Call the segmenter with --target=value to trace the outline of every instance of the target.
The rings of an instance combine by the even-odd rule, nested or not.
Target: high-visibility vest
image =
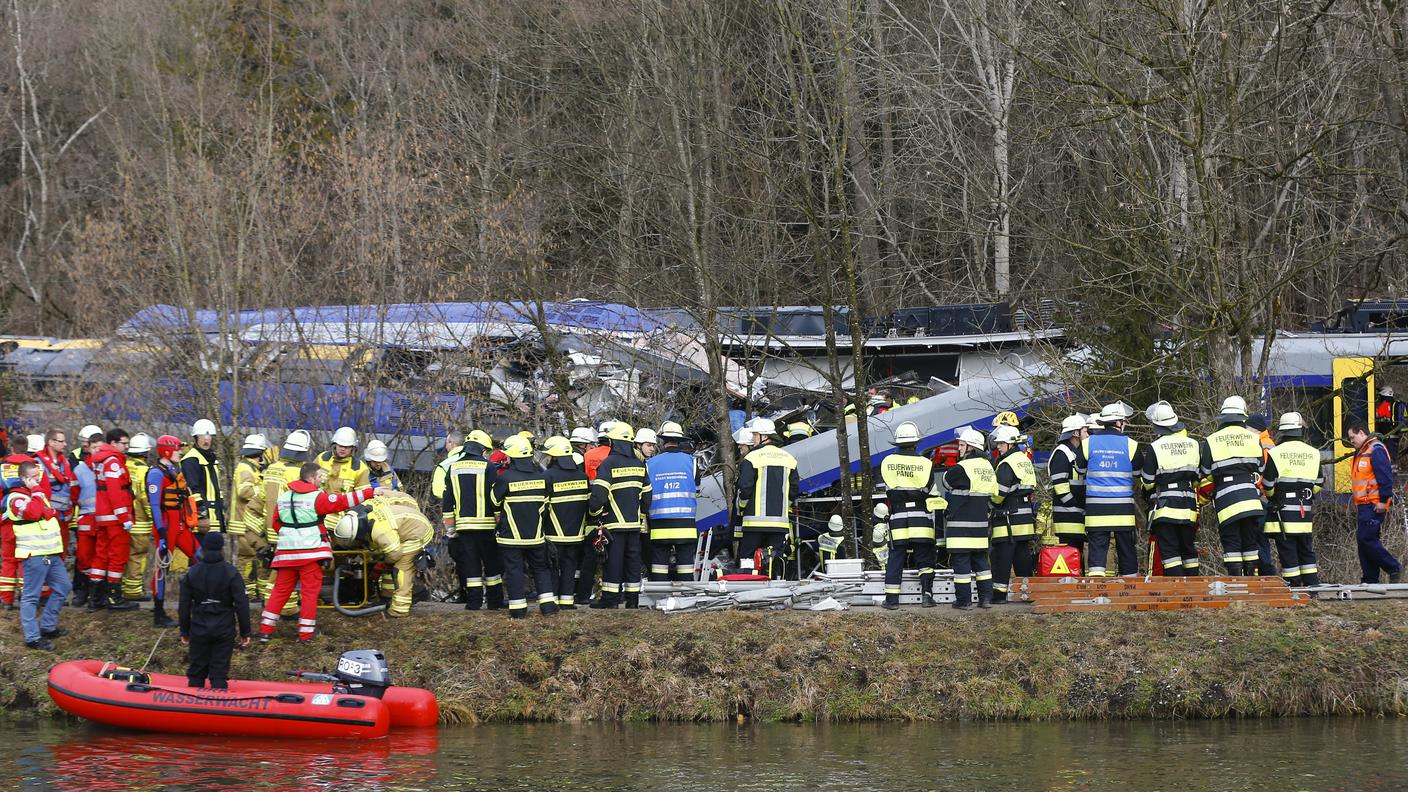
[[[563,468],[555,461],[544,473],[548,489],[548,524],[547,537],[549,541],[563,543],[579,542],[585,534],[585,523],[590,496],[590,482],[579,465],[573,469]]]
[[[1383,449],[1387,454],[1387,449],[1377,437],[1369,438],[1356,452],[1353,459],[1352,474],[1353,500],[1355,504],[1375,504],[1380,502],[1379,486],[1372,467],[1372,456],[1375,448]]]
[[[1146,486],[1151,489],[1152,509],[1149,518],[1151,523],[1156,520],[1174,521],[1184,523],[1192,523],[1197,521],[1197,502],[1196,487],[1199,476],[1200,446],[1196,440],[1188,436],[1185,430],[1157,438],[1151,445],[1156,465],[1156,472],[1152,480],[1146,479]]]
[[[264,513],[263,472],[256,461],[248,457],[243,457],[236,464],[234,479],[233,505],[228,531],[233,534],[242,534],[248,531],[260,534],[264,523]]]
[[[1321,456],[1318,449],[1300,440],[1291,440],[1280,444],[1270,451],[1276,474],[1275,480],[1266,482],[1274,508],[1269,514],[1266,531],[1270,533],[1302,534],[1311,533],[1313,526],[1312,506],[1314,493],[1319,489],[1323,479],[1321,472]]]
[[[999,460],[995,470],[998,483],[998,491],[992,498],[994,506],[990,514],[993,539],[1010,538],[1022,541],[1035,535],[1035,514],[1031,500],[1036,484],[1036,474],[1030,458],[1023,450],[1013,450]]]
[[[203,518],[208,518],[214,526],[219,520],[218,514],[220,497],[219,486],[219,460],[212,455],[208,460],[197,448],[192,448],[183,454],[180,461],[183,465],[187,459],[195,460],[196,464],[203,469],[204,476],[203,489],[199,492],[191,491],[198,499],[199,515]]]
[[[1052,491],[1052,527],[1055,534],[1080,535],[1085,534],[1083,498],[1084,485],[1077,468],[1077,451],[1067,442],[1061,442],[1054,449],[1048,461],[1048,473]]]
[[[324,547],[321,528],[322,518],[316,511],[315,504],[317,499],[322,493],[318,491],[300,493],[290,489],[285,489],[278,499],[278,516],[280,527],[278,538],[278,552],[312,550]]]
[[[316,461],[328,474],[322,491],[332,494],[343,494],[370,485],[370,470],[364,462],[354,456],[339,460],[333,451],[327,451],[317,456]],[[325,517],[325,527],[330,530],[340,518],[336,513]]]
[[[27,519],[20,516],[31,500],[38,499],[48,506],[49,502],[43,493],[29,490],[14,490],[4,497],[3,519],[11,523],[15,538],[14,558],[25,559],[35,556],[60,554],[63,550],[61,530],[56,518]]]
[[[154,528],[154,523],[150,507],[150,503],[144,492],[140,494],[134,492],[133,507],[133,532],[139,531],[146,535],[151,534]],[[149,465],[140,459],[130,458],[126,462],[131,482],[145,482],[149,471]]]
[[[662,541],[695,540],[698,534],[695,524],[697,504],[696,461],[693,455],[680,451],[664,451],[647,460],[646,466],[651,486],[651,497],[648,510],[650,539]]]
[[[1208,449],[1210,463],[1206,470],[1213,478],[1214,505],[1220,525],[1251,516],[1261,516],[1263,509],[1257,479],[1262,466],[1262,450],[1258,433],[1242,425],[1231,424],[1209,435],[1204,442]]]
[[[370,534],[371,549],[377,555],[394,564],[407,554],[417,553],[434,539],[434,530],[429,520],[420,510],[414,498],[402,493],[393,493],[368,501],[368,516],[372,522]]]
[[[1115,430],[1097,429],[1083,441],[1086,462],[1085,489],[1085,525],[1087,530],[1123,531],[1133,529],[1136,523],[1136,511],[1134,497],[1134,474],[1133,461],[1137,453],[1137,443]]]
[[[648,499],[651,489],[645,464],[628,449],[613,448],[611,453],[598,465],[596,478],[592,482],[593,491],[602,490],[605,496],[604,502],[596,513],[600,520],[601,527],[609,531],[641,531],[648,516]],[[643,502],[646,507],[646,513],[641,512]]]
[[[755,448],[745,458],[745,463],[751,467],[755,475],[750,492],[739,491],[738,495],[741,517],[740,525],[743,530],[778,533],[788,531],[791,524],[790,510],[794,496],[791,486],[791,479],[797,468],[797,461],[791,453],[771,444]]]
[[[540,545],[544,543],[543,515],[547,498],[547,484],[541,472],[522,471],[511,466],[499,474],[493,495],[494,504],[500,510],[501,518],[498,523],[496,537],[499,545],[524,546]]]
[[[912,454],[894,453],[885,458],[880,467],[881,478],[885,485],[889,509],[890,541],[914,541],[931,542],[935,540],[934,522],[928,504],[933,462],[928,458]]]
[[[286,490],[288,484],[299,479],[300,468],[303,462],[278,458],[264,470],[263,480],[265,517],[265,539],[271,543],[277,545],[278,535],[273,528],[274,520],[278,509],[271,509],[267,506],[272,503],[277,504],[280,493]]]
[[[455,531],[478,530],[492,531],[496,525],[491,489],[494,476],[490,471],[489,461],[481,457],[463,454],[451,464],[447,472],[447,497],[452,497],[454,510],[445,512],[445,517],[454,519]]]
[[[944,496],[946,501],[944,534],[949,552],[958,551],[985,550],[989,547],[989,513],[992,496],[999,492],[995,470],[986,456],[977,455],[960,459],[955,467],[962,470],[966,475],[969,483],[966,489],[949,489]]]

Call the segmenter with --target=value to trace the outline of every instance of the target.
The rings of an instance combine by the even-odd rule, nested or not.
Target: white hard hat
[[[1082,413],[1076,413],[1063,419],[1061,426],[1061,439],[1068,439],[1075,433],[1086,427],[1090,417]]]
[[[382,441],[375,439],[368,441],[362,455],[364,461],[381,463],[387,461],[389,454],[389,450],[386,444]]]
[[[1128,416],[1127,410],[1122,403],[1117,402],[1104,405],[1096,419],[1099,424],[1111,424],[1127,420]]]
[[[584,427],[577,427],[572,430],[569,439],[571,443],[593,444],[598,439],[596,434],[590,428]]]
[[[732,437],[735,443],[741,445],[753,445],[756,441],[754,434],[751,430],[745,427],[737,430],[733,433]]]
[[[1239,396],[1231,396],[1223,400],[1220,411],[1220,415],[1231,415],[1247,417],[1248,411],[1245,400]]]
[[[844,521],[840,514],[833,514],[828,521],[828,532],[833,533],[840,533],[844,531]]]
[[[347,447],[355,447],[357,444],[357,436],[355,430],[350,427],[343,426],[336,430],[332,436],[332,444]]]
[[[191,437],[210,436],[214,436],[217,432],[215,424],[210,419],[199,419],[192,424],[191,431]]]
[[[1100,428],[1099,417],[1099,412],[1093,412],[1086,415],[1086,429],[1093,430]]]
[[[915,444],[919,442],[920,438],[920,433],[916,424],[910,421],[906,421],[898,425],[896,429],[894,437],[894,442],[900,445]]]
[[[682,427],[678,422],[666,421],[661,426],[658,433],[659,437],[667,439],[685,439],[686,436]]]
[[[984,449],[986,442],[982,433],[970,427],[966,427],[958,433],[958,441],[974,449]]]
[[[269,449],[269,444],[267,439],[263,434],[255,433],[246,436],[242,444],[242,450],[254,450],[263,451]]]
[[[1019,430],[1015,427],[1007,425],[1002,425],[994,428],[991,437],[992,443],[1000,443],[1015,444],[1018,440],[1020,436]]]
[[[145,433],[138,433],[130,438],[128,449],[128,453],[137,455],[150,453],[153,448],[153,438],[149,435]]]
[[[301,429],[292,431],[288,434],[283,445],[283,450],[289,452],[301,452],[305,453],[309,451],[311,444],[311,439],[309,433],[304,430]]]
[[[26,436],[27,453],[37,453],[45,447],[44,435],[40,434],[30,434]]]
[[[643,428],[635,433],[634,442],[637,444],[651,443],[652,444],[658,444],[658,438],[656,433],[653,429],[647,428]]]
[[[104,435],[103,429],[95,425],[86,425],[79,431],[79,435],[80,440],[89,440],[95,437],[100,438]]]
[[[334,526],[333,531],[334,537],[341,542],[348,543],[355,540],[360,529],[361,514],[353,509],[345,513]]]
[[[1394,397],[1395,393],[1393,387],[1388,385],[1385,385],[1379,388],[1379,395],[1390,398]]]
[[[882,501],[873,506],[873,514],[877,519],[884,520],[890,516],[890,511],[886,502]]]
[[[1171,404],[1162,400],[1150,405],[1144,413],[1152,425],[1162,427],[1173,427],[1180,421]]]
[[[608,435],[612,426],[616,421],[608,420],[600,423],[598,427],[597,435],[598,439],[605,439]]]
[[[1304,420],[1299,412],[1288,412],[1281,415],[1278,424],[1278,431],[1299,431],[1305,428]]]
[[[749,422],[754,433],[764,436],[771,436],[776,434],[776,427],[773,420],[766,418],[758,417]]]

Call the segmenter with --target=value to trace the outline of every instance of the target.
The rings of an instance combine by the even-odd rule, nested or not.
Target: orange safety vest
[[[1373,471],[1371,459],[1374,447],[1384,448],[1383,444],[1376,438],[1370,438],[1355,453],[1352,469],[1352,478],[1353,500],[1355,504],[1375,504],[1380,502],[1379,488],[1378,483]]]

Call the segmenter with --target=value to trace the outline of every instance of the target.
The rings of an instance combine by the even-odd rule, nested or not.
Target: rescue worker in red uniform
[[[114,427],[105,434],[105,441],[96,448],[89,462],[94,468],[97,483],[95,523],[97,538],[90,584],[93,588],[88,601],[88,609],[130,610],[138,607],[138,603],[125,600],[121,595],[120,584],[130,553],[130,533],[134,526],[133,493],[125,453],[129,440],[128,432]]]
[[[0,601],[7,610],[14,607],[22,580],[20,565],[16,555],[17,540],[12,525],[7,521],[0,521]],[[19,469],[22,465],[36,462],[29,454],[15,452],[0,459],[0,481],[9,482],[18,482],[20,478]]]
[[[298,634],[299,641],[311,640],[316,635],[316,609],[323,578],[322,562],[332,560],[331,546],[324,527],[324,516],[342,512],[390,491],[383,488],[364,487],[344,494],[320,492],[328,473],[318,462],[305,462],[300,469],[299,479],[290,483],[270,506],[278,539],[276,552],[271,567],[276,573],[273,589],[261,615],[260,642],[266,643],[271,640],[280,612],[296,584],[301,588]]]
[[[164,610],[164,578],[172,549],[180,550],[192,564],[195,560],[197,544],[191,525],[193,513],[188,509],[187,503],[190,493],[178,455],[181,448],[180,439],[170,435],[162,435],[156,442],[157,464],[151,467],[146,474],[145,493],[152,517],[153,542],[157,562],[151,565],[154,603],[153,620],[154,626],[164,628],[176,625]]]
[[[78,480],[67,453],[66,433],[59,429],[50,429],[45,436],[45,448],[35,456],[43,469],[51,492],[50,499],[51,506],[57,513],[66,555],[69,550],[70,537],[69,533],[79,495]]]

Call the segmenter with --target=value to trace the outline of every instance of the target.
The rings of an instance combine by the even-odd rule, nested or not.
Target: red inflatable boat
[[[64,662],[54,666],[49,673],[48,690],[54,702],[68,713],[106,725],[147,731],[293,738],[370,738],[386,736],[391,727],[434,727],[439,716],[435,695],[423,689],[389,686],[382,653],[365,650],[343,655],[337,675],[301,674],[318,682],[278,682],[230,680],[228,690],[188,688],[185,677],[139,672],[94,660]]]

